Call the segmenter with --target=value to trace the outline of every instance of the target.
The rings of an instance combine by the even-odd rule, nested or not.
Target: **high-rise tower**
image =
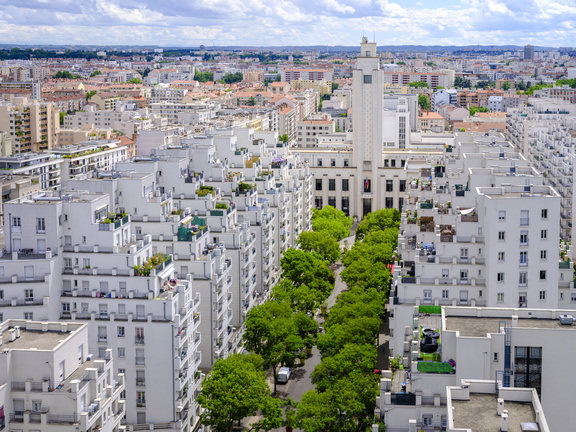
[[[376,182],[378,182],[377,171],[378,167],[382,165],[383,134],[383,123],[382,119],[384,108],[383,85],[384,77],[383,72],[380,68],[379,58],[377,54],[376,43],[368,42],[368,38],[363,37],[361,45],[361,51],[356,63],[356,67],[353,72],[353,94],[352,99],[353,121],[354,158],[357,169],[357,183],[360,187],[360,193],[356,194],[358,202],[356,208],[362,209],[362,216],[372,211],[374,203]]]

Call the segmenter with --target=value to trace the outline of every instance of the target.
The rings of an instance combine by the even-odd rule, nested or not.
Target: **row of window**
[[[520,234],[520,245],[527,245],[528,243],[528,231],[521,231]],[[498,240],[503,241],[507,240],[506,239],[506,232],[504,231],[498,231]],[[543,229],[541,230],[540,231],[540,239],[545,240],[548,238],[547,235],[547,229]]]
[[[528,225],[529,223],[529,210],[521,210],[520,213],[520,225]],[[498,214],[498,219],[501,221],[505,221],[507,216],[506,215],[506,210],[500,210]],[[541,219],[545,220],[548,219],[548,209],[541,209],[540,213],[541,217]]]
[[[523,292],[525,293],[520,293],[518,294],[519,304],[520,307],[526,307],[527,303],[527,293]],[[540,291],[539,292],[539,300],[546,300],[547,296],[547,292],[546,290],[542,290]],[[497,302],[501,303],[505,301],[505,293],[497,293]],[[572,296],[572,301],[576,301],[576,293]]]
[[[336,159],[330,159],[330,165],[328,166],[335,167],[336,165]],[[343,162],[343,167],[349,167],[349,161],[348,159],[344,159]],[[323,166],[323,160],[319,158],[318,160],[317,158],[317,166],[319,167]],[[305,162],[308,162],[306,159]]]
[[[520,272],[519,275],[519,283],[522,287],[523,286],[527,285],[527,272]],[[497,275],[497,282],[504,282],[505,280],[505,273],[503,272],[498,272]],[[546,270],[540,270],[539,273],[539,279],[542,280],[546,280],[547,276],[547,274]]]
[[[341,179],[341,191],[349,191],[349,179]],[[394,187],[393,180],[386,180],[385,189],[388,192],[394,192]],[[328,190],[332,191],[336,191],[336,179],[328,179]],[[316,178],[315,189],[320,192],[323,188],[323,178]],[[406,189],[406,180],[399,180],[399,191],[403,193]],[[365,192],[370,192],[370,180],[366,179],[364,186]]]
[[[45,218],[41,217],[43,218],[36,218],[36,232],[39,233],[45,233],[46,231],[46,223]],[[12,217],[12,226],[17,229],[15,230],[16,232],[20,232],[18,229],[22,227],[22,224],[21,217]]]
[[[525,266],[528,264],[528,251],[520,251],[519,254],[519,261],[520,265]],[[501,251],[497,253],[498,262],[505,262],[505,252]],[[546,260],[547,258],[547,250],[540,250],[540,259],[542,260]]]

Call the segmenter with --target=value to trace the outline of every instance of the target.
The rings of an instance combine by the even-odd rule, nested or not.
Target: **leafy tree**
[[[290,280],[294,286],[306,285],[308,288],[315,289],[323,293],[329,293],[333,290],[334,276],[324,261],[315,253],[290,248],[286,250],[281,260],[282,275]]]
[[[506,91],[510,90],[511,86],[509,82],[503,82],[501,86],[502,90]]]
[[[204,72],[196,71],[193,79],[199,82],[204,82],[213,81],[213,73],[208,71]]]
[[[297,243],[301,249],[308,252],[316,252],[321,258],[330,263],[336,262],[340,256],[340,246],[337,240],[333,237],[323,232],[305,231],[298,236]]]
[[[473,116],[475,113],[480,112],[489,112],[489,109],[485,107],[470,106],[469,109],[470,116]]]
[[[525,91],[525,94],[532,95],[533,95],[535,91],[543,89],[543,88],[552,87],[552,85],[538,84],[539,85],[534,85],[529,88]]]
[[[287,134],[283,134],[278,137],[279,141],[284,143],[289,142],[289,136]]]
[[[97,70],[93,71],[90,75],[90,77],[93,77],[98,75],[102,75],[103,74],[100,70]]]
[[[321,100],[330,100],[331,96],[331,94],[327,93],[325,93],[321,95]]]
[[[428,111],[430,111],[431,107],[431,104],[429,99],[427,95],[423,94],[419,94],[421,95],[418,95],[418,104],[420,108],[420,109]]]
[[[296,286],[289,279],[283,278],[280,282],[273,287],[270,295],[270,299],[281,302],[285,301],[289,302],[293,311],[302,311],[307,313],[311,313],[317,309],[327,296],[327,294],[316,289],[310,288],[305,285]]]
[[[60,125],[64,125],[64,119],[67,114],[68,113],[63,112],[59,112],[59,117]]]
[[[210,427],[216,432],[228,432],[236,420],[239,424],[242,419],[261,411],[264,418],[257,427],[261,430],[268,430],[280,426],[282,421],[280,402],[269,395],[269,388],[262,367],[262,358],[253,354],[248,355],[234,354],[225,359],[217,360],[209,375],[205,378],[198,400],[204,410],[200,417],[201,423]]]
[[[227,73],[223,75],[222,80],[224,83],[229,84],[240,82],[243,80],[243,75],[240,71],[236,73]]]
[[[313,209],[312,220],[312,229],[315,231],[325,231],[338,241],[348,236],[349,236],[349,229],[352,224],[352,218],[345,215],[345,213],[332,206],[327,205],[320,209]]]
[[[139,78],[133,78],[129,80],[128,79],[128,83],[133,84],[142,84],[142,80]]]
[[[428,83],[427,83],[423,81],[417,81],[413,82],[409,82],[408,85],[409,87],[418,88],[427,88],[429,87]]]
[[[358,344],[370,344],[374,345],[382,320],[378,317],[362,317],[351,319],[342,324],[336,324],[330,327],[329,331],[323,334],[319,334],[317,345],[323,357],[326,356],[333,356],[342,350],[344,346],[352,341]]]
[[[366,234],[373,231],[382,230],[389,228],[399,229],[401,216],[398,210],[394,209],[381,209],[376,211],[372,212],[365,216],[363,220],[359,224],[356,230],[356,239],[363,239]]]
[[[142,74],[143,79],[144,78],[148,76],[151,71],[151,69],[150,68],[146,68]]]
[[[387,291],[391,278],[391,273],[389,268],[385,263],[379,262],[372,262],[368,257],[364,257],[349,265],[347,268],[342,271],[341,276],[342,280],[348,285],[361,287],[365,289],[370,288],[374,288]]]
[[[521,91],[523,91],[527,89],[526,85],[524,81],[525,80],[521,80],[517,83],[516,84],[516,88]]]
[[[349,343],[344,346],[342,350],[332,357],[327,357],[323,358],[321,363],[317,365],[312,374],[312,383],[316,384],[316,389],[321,392],[330,388],[335,382],[348,376],[356,372],[367,375],[372,373],[377,359],[377,351],[373,344],[359,344]]]
[[[454,87],[459,88],[470,88],[471,86],[471,81],[462,77],[455,77],[454,82]]]
[[[81,77],[80,75],[74,74],[73,74],[69,71],[58,71],[57,73],[53,75],[53,78],[56,79],[80,79]]]
[[[336,381],[332,387],[326,391],[322,392],[315,390],[307,392],[303,395],[296,412],[295,425],[306,432],[363,432],[367,430],[372,422],[378,388],[376,381],[371,375],[363,375],[359,373],[355,373],[346,378]]]
[[[246,105],[249,106],[255,106],[257,102],[255,98],[252,96],[247,100]]]
[[[556,85],[559,86],[567,85],[572,88],[576,88],[576,78],[572,79],[561,79],[556,81]]]
[[[483,89],[491,86],[492,85],[491,81],[484,80],[482,81],[478,81],[476,85],[477,88],[479,88]]]
[[[90,99],[96,94],[97,94],[97,91],[96,90],[92,90],[88,92],[87,91],[86,97],[87,102]]]
[[[299,335],[298,328],[293,318],[292,310],[287,302],[269,301],[251,309],[247,315],[245,323],[245,331],[243,335],[244,346],[250,352],[260,355],[263,359],[265,369],[272,368],[275,379],[277,366],[281,364],[292,364],[304,346],[304,342]],[[274,392],[276,392],[276,380]]]
[[[333,92],[338,89],[339,85],[338,83],[332,83],[331,87],[332,91]]]

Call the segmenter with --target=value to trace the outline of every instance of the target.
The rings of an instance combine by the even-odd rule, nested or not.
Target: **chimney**
[[[14,328],[15,332],[15,336],[16,338],[20,338],[20,326],[15,326]]]
[[[15,333],[16,333],[15,329],[9,329],[9,340],[10,342],[14,342],[16,340],[16,336]]]
[[[504,410],[504,399],[502,398],[498,398],[497,401],[497,412],[500,417],[503,414]]]

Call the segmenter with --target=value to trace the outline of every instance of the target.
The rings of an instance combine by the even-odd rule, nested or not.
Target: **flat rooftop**
[[[499,333],[499,323],[505,321],[511,325],[511,317],[494,318],[482,317],[468,317],[446,316],[446,330],[459,331],[461,336],[468,337],[486,337],[488,333]],[[560,324],[558,319],[528,318],[519,318],[517,327],[524,328],[553,329],[574,330],[576,327]]]
[[[2,349],[15,349],[24,350],[34,348],[40,350],[53,350],[70,335],[70,332],[54,331],[32,331],[21,328],[20,331],[20,337],[13,342],[10,342],[10,332],[6,329],[2,334]]]
[[[497,413],[497,395],[491,394],[470,393],[470,400],[458,400],[452,399],[454,427],[459,428],[469,429],[474,432],[501,432],[501,418]],[[521,423],[536,423],[536,417],[531,403],[525,403],[506,401],[504,403],[504,409],[508,411],[508,432],[522,432]]]

